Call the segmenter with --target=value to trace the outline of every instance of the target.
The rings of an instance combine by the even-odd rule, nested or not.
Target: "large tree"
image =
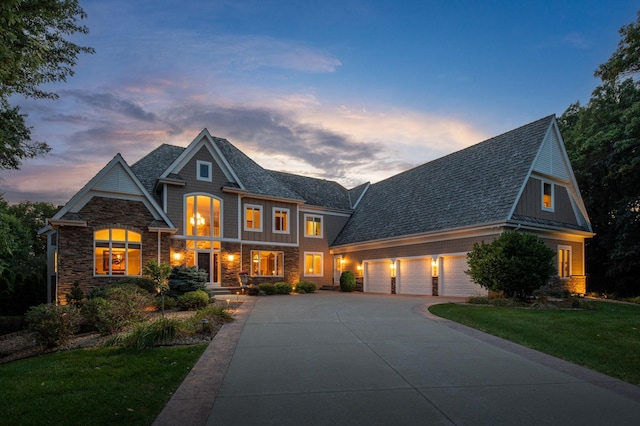
[[[602,84],[595,89],[588,103],[584,106],[577,103],[570,106],[559,119],[565,143],[595,231],[597,235],[587,243],[587,263],[590,289],[632,296],[640,294],[640,282],[637,278],[640,274],[640,86],[636,80],[640,69],[640,13],[637,22],[621,28],[620,32],[623,37],[610,59],[596,70],[595,75],[602,79]]]
[[[10,96],[17,94],[36,99],[46,98],[53,99],[58,96],[41,88],[43,84],[62,81],[73,75],[73,68],[80,53],[92,53],[94,49],[77,45],[67,39],[77,33],[87,34],[88,30],[86,26],[80,25],[78,21],[86,18],[85,12],[79,5],[78,0],[1,0],[0,5],[0,169],[18,169],[23,160],[45,154],[51,150],[46,143],[31,140],[31,130],[25,123],[25,114],[21,114],[19,106],[10,106]]]

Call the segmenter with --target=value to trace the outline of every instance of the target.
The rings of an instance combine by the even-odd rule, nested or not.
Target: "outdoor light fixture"
[[[176,261],[180,261],[182,256],[180,252],[174,252],[173,255],[173,259]]]
[[[227,257],[227,258],[229,262],[233,262],[235,258],[233,254],[229,254]]]

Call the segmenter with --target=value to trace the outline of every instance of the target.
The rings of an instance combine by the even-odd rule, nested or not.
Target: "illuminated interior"
[[[311,216],[306,217],[306,221],[305,234],[312,236],[322,236],[322,221],[321,217]]]
[[[318,253],[309,253],[305,255],[305,275],[312,276],[318,276],[322,275],[322,254]]]
[[[283,252],[275,251],[251,251],[251,256],[252,260],[251,271],[251,276],[283,276]]]
[[[141,234],[130,230],[115,228],[94,231],[94,270],[96,275],[140,275],[142,270],[141,265]]]
[[[220,200],[206,195],[192,195],[186,197],[186,212],[185,223],[186,235],[210,237],[220,237]]]

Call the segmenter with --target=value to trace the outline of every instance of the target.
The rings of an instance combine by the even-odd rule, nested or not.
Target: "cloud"
[[[587,49],[591,48],[591,44],[581,33],[573,32],[566,35],[563,39],[563,43],[571,46],[577,49]]]

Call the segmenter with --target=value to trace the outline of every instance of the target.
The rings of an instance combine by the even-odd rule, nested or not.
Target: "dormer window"
[[[542,209],[546,211],[554,211],[554,185],[551,183],[543,181],[542,184]]]
[[[211,182],[212,180],[212,163],[203,161],[197,161],[197,180]]]

